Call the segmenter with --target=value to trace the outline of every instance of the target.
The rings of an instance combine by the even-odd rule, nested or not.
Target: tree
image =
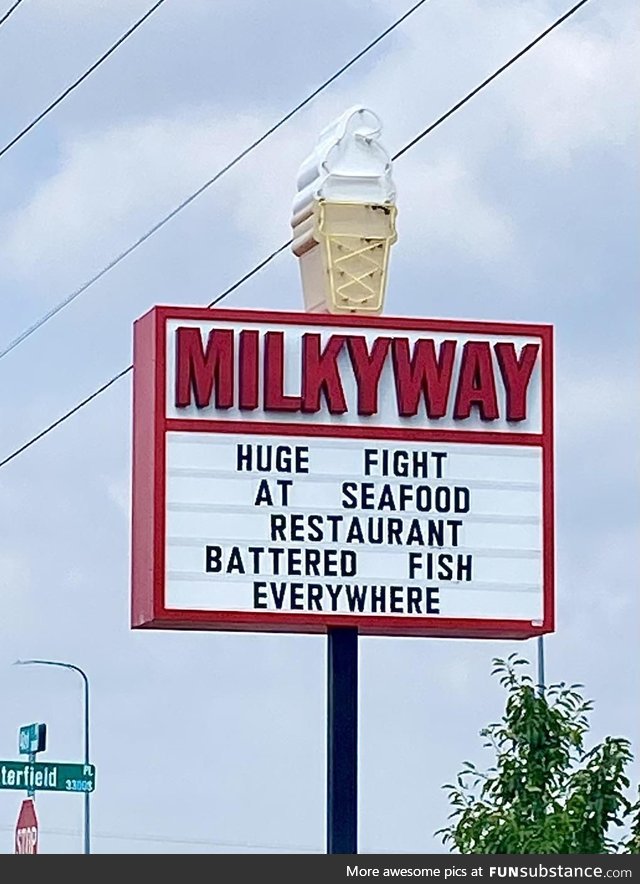
[[[632,818],[630,835],[628,839],[624,844],[624,852],[630,854],[640,854],[640,789],[638,797],[632,809]]]
[[[507,692],[505,711],[501,720],[486,727],[479,733],[485,740],[484,745],[495,753],[495,765],[483,772],[467,760],[457,778],[457,784],[445,784],[452,809],[451,824],[436,833],[451,850],[464,854],[570,854],[637,853],[640,846],[640,797],[634,805],[625,794],[630,784],[625,771],[632,758],[629,740],[609,736],[587,751],[584,745],[592,703],[580,694],[581,685],[554,684],[545,689],[537,687],[526,670],[529,662],[512,655],[505,660],[496,657],[493,672]],[[629,827],[627,840],[613,838],[610,831],[617,827]]]

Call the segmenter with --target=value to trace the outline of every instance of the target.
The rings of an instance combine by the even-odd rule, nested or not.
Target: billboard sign
[[[336,626],[356,626],[362,634],[522,638],[554,630],[552,327],[492,322],[156,307],[135,323],[132,573],[132,625],[137,628],[317,632]]]

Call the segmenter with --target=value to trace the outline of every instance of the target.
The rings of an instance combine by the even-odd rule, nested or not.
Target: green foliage
[[[463,854],[572,854],[637,853],[640,848],[640,799],[633,805],[625,795],[630,783],[624,772],[632,757],[628,739],[610,737],[587,751],[584,745],[592,703],[580,694],[581,685],[558,683],[540,691],[526,670],[527,661],[512,655],[506,659],[495,659],[493,675],[497,675],[507,694],[505,713],[500,721],[489,725],[480,732],[485,746],[495,753],[495,764],[484,772],[468,761],[464,762],[455,784],[445,784],[452,808],[451,825],[436,832],[453,851]],[[631,829],[628,841],[615,841],[610,832],[625,825]]]
[[[640,789],[638,797],[632,808],[631,817],[631,829],[629,838],[624,844],[624,852],[630,854],[640,854]]]

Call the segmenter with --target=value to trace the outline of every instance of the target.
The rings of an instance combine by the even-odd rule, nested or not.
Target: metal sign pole
[[[357,854],[357,796],[358,696],[358,628],[330,628],[328,632],[327,655],[328,666],[327,723],[327,854]]]
[[[538,685],[540,693],[544,693],[545,687],[545,671],[544,648],[544,638],[542,635],[538,637],[537,644],[538,657],[537,661],[538,679]]]
[[[36,755],[33,751],[28,754],[28,760],[30,781],[28,785],[27,792],[27,797],[31,798],[35,798],[35,790],[32,783],[34,776],[34,766],[36,759]]]

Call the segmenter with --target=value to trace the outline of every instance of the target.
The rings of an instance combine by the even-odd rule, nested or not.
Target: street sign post
[[[45,751],[46,747],[46,724],[37,723],[33,723],[19,728],[19,753],[29,755]]]
[[[25,761],[0,761],[0,790],[16,790],[83,793],[89,793],[95,790],[95,767],[91,764],[61,763],[32,763]]]
[[[44,751],[46,748],[46,724],[34,723],[19,728],[19,754],[27,754],[29,766],[33,766],[36,761],[37,753]],[[27,796],[31,798],[36,794],[32,781],[27,788]]]
[[[38,822],[34,802],[32,798],[28,798],[22,801],[17,821],[15,832],[15,848],[14,852],[17,854],[38,854]]]

